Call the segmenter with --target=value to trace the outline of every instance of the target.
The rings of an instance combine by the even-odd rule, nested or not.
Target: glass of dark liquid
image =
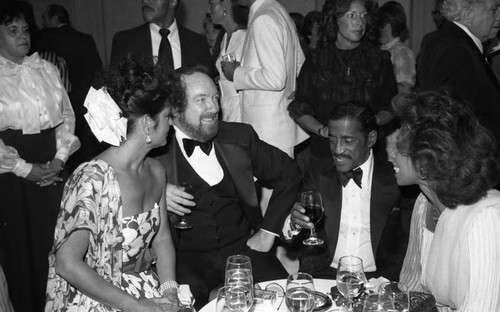
[[[193,227],[185,218],[185,216],[181,216],[179,221],[178,222],[174,224],[174,226],[176,229],[185,230],[191,229]],[[184,192],[186,192],[192,194],[192,186],[188,183],[182,183],[178,185],[183,188]]]
[[[310,221],[315,224],[322,218],[324,209],[322,204],[322,200],[321,195],[318,191],[306,191],[301,193],[301,204],[305,211],[305,215],[309,217]],[[302,241],[304,245],[320,245],[324,243],[324,240],[318,238],[316,233],[314,225],[310,230],[311,232],[310,237]]]

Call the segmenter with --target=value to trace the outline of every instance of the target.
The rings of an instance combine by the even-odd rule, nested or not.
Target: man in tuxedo
[[[63,58],[67,66],[71,88],[68,94],[70,98],[76,119],[76,126],[75,133],[79,138],[82,143],[81,147],[69,160],[68,165],[71,169],[75,169],[81,162],[89,160],[103,150],[104,146],[99,143],[91,132],[89,127],[83,116],[87,112],[83,105],[84,101],[95,75],[102,67],[102,63],[94,40],[92,36],[79,31],[75,29],[71,26],[69,14],[63,6],[55,4],[51,4],[46,9],[42,17],[44,27],[39,36],[36,46],[36,50],[40,52],[49,51],[55,52],[59,56]]]
[[[496,138],[500,140],[500,127],[497,120],[500,115],[500,85],[486,60],[482,43],[495,36],[498,31],[500,23],[500,14],[498,8],[500,4],[500,0],[481,0],[477,1],[459,0],[444,1],[440,9],[442,14],[446,19],[442,27],[437,31],[427,36],[421,51],[417,71],[418,86],[423,90],[441,87],[446,87],[468,101],[472,107],[481,124],[493,132]]]
[[[173,230],[176,241],[176,274],[178,282],[189,284],[196,301],[195,308],[199,309],[208,302],[210,291],[224,282],[225,265],[227,257],[234,254],[245,254],[251,258],[254,282],[283,278],[287,277],[287,272],[271,250],[293,203],[301,181],[301,173],[294,160],[278,149],[261,140],[249,124],[219,122],[219,94],[215,85],[209,76],[195,68],[180,68],[179,72],[184,82],[186,99],[177,112],[173,112],[172,123],[176,134],[169,140],[167,153],[158,157],[166,169],[168,182],[167,191],[167,206],[174,225],[182,214],[193,227],[188,230]],[[274,191],[264,218],[259,207],[254,177],[273,185]],[[191,194],[185,192],[179,183],[189,183],[192,187]]]
[[[176,69],[182,66],[202,65],[211,71],[211,56],[205,37],[177,24],[175,17],[175,10],[178,5],[180,0],[142,0],[142,12],[143,18],[146,23],[134,28],[122,31],[116,33],[113,39],[110,62],[111,66],[117,65],[121,58],[128,53],[133,53],[152,57],[170,67]]]
[[[373,153],[372,148],[377,139],[375,115],[368,106],[351,103],[345,103],[335,107],[328,123],[330,147],[334,162],[321,164],[317,163],[313,164],[306,174],[303,189],[319,191],[323,199],[324,215],[316,226],[319,236],[325,240],[323,246],[311,248],[302,247],[302,238],[309,236],[309,231],[302,231],[300,236],[301,229],[311,229],[313,225],[300,203],[295,203],[290,216],[285,223],[283,233],[286,239],[294,238],[294,246],[301,245],[300,262],[300,271],[305,271],[319,277],[335,279],[339,258],[348,255],[354,255],[362,258],[367,278],[383,276],[391,280],[398,280],[405,254],[408,238],[400,220],[401,214],[412,213],[398,210],[399,192],[394,173],[393,167],[387,160],[376,157]]]

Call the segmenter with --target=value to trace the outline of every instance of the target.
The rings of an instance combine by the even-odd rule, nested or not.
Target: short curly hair
[[[422,179],[428,181],[430,186],[436,193],[440,201],[449,208],[454,208],[460,205],[469,205],[476,202],[485,195],[487,191],[498,183],[500,174],[499,154],[495,140],[489,131],[479,124],[469,105],[446,90],[440,89],[418,93],[401,94],[393,99],[393,107],[395,112],[401,120],[401,133],[398,139],[397,149],[403,154],[409,156],[416,171]]]
[[[337,20],[348,11],[353,3],[357,2],[365,6],[368,13],[367,29],[366,33],[368,33],[373,21],[373,14],[378,7],[378,4],[372,0],[326,0],[322,9],[324,16],[319,28],[319,43],[320,47],[325,47],[332,46],[335,42],[337,38],[338,28]]]
[[[178,103],[183,103],[185,97],[182,84],[179,75],[172,70],[167,69],[163,66],[155,66],[149,58],[128,53],[125,57],[121,59],[119,65],[110,69],[109,71],[101,73],[94,83],[95,88],[104,87],[120,108],[122,112],[122,116],[128,120],[127,127],[127,134],[135,128],[137,119],[145,115],[149,115],[152,119],[156,121],[158,116],[165,108],[169,108],[171,111],[177,109]]]

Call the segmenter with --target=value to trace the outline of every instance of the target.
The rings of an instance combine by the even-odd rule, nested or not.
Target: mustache
[[[218,112],[214,113],[206,113],[202,114],[201,118],[209,118],[214,119],[218,118]]]
[[[341,154],[333,153],[333,155],[336,159],[337,157],[341,158],[344,158],[352,160],[351,159],[353,158],[349,155]]]

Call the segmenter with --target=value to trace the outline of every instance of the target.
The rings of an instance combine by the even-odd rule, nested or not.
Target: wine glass
[[[363,306],[363,312],[395,312],[393,302],[391,296],[387,294],[373,293],[368,295],[367,295],[364,301]]]
[[[408,312],[410,304],[409,301],[409,293],[408,286],[402,283],[393,281],[388,281],[390,282],[385,282],[380,285],[379,290],[379,294],[384,294],[388,295],[392,298],[394,305],[394,311],[401,312]]]
[[[323,208],[321,194],[317,191],[307,191],[301,193],[301,204],[305,211],[305,215],[309,217],[310,221],[314,224],[318,222],[322,218],[323,214]],[[302,241],[304,245],[320,245],[324,243],[324,241],[316,236],[315,226],[310,229],[311,232],[310,237]]]
[[[349,255],[340,258],[338,263],[337,278],[337,287],[339,291],[349,302],[348,311],[353,311],[353,299],[358,296],[361,292],[366,279],[363,268],[363,262],[361,258],[355,256]]]
[[[238,286],[225,286],[220,288],[217,295],[216,306],[216,312],[226,312],[230,311],[235,312],[245,312],[249,310],[252,305],[253,297],[249,295],[248,288],[242,285]]]
[[[174,225],[175,228],[178,229],[184,230],[191,229],[192,227],[192,225],[186,220],[184,215],[182,216],[180,216],[180,220],[176,223]],[[188,183],[182,183],[178,185],[183,188],[183,191],[188,193],[191,194],[192,192],[192,186]]]
[[[313,280],[312,276],[310,274],[298,272],[288,276],[286,286],[285,298],[287,307],[290,312],[311,312],[315,307],[315,292]]]

